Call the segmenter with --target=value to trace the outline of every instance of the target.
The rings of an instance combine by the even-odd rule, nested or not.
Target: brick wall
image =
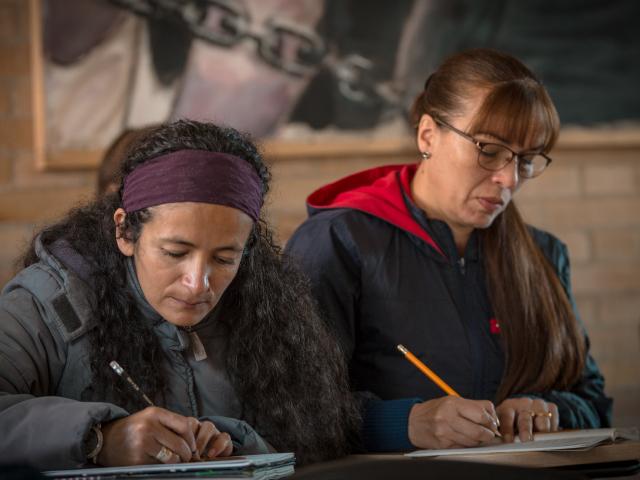
[[[568,244],[572,257],[573,287],[582,316],[591,337],[593,354],[605,375],[609,393],[615,397],[615,419],[617,424],[640,425],[640,377],[636,371],[640,361],[640,151],[637,147],[627,150],[568,151],[557,155],[557,165],[540,179],[540,184],[530,185],[520,198],[520,205],[528,221],[554,232]]]
[[[0,0],[0,246],[0,284],[4,285],[12,275],[14,261],[23,249],[35,228],[57,217],[84,198],[89,198],[93,193],[93,185],[95,176],[94,172],[50,173],[39,172],[35,166],[33,150],[34,128],[31,97],[31,77],[29,19],[28,1],[20,0]]]
[[[640,378],[637,371],[640,360],[640,140],[637,134],[626,135],[622,141],[610,141],[619,137],[616,130],[599,134],[597,142],[588,136],[563,133],[562,143],[554,153],[554,164],[543,176],[527,185],[518,195],[517,201],[525,217],[530,223],[555,233],[568,244],[572,258],[574,290],[583,319],[590,333],[593,353],[607,379],[608,391],[616,398],[615,421],[616,425],[640,425]],[[27,2],[20,0],[0,0],[0,245],[0,286],[14,274],[12,264],[37,226],[56,218],[77,203],[92,196],[95,175],[92,171],[59,173],[36,170],[32,146],[33,134]],[[322,158],[288,155],[284,159],[274,154],[273,164],[274,186],[268,205],[269,215],[281,241],[285,241],[305,216],[304,198],[313,188],[357,170],[384,163],[412,161],[414,157],[385,155]]]

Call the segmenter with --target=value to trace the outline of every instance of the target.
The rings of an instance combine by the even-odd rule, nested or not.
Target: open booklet
[[[148,479],[165,478],[214,478],[218,479],[233,478],[275,479],[285,477],[294,473],[295,458],[293,453],[276,453],[272,454],[266,454],[226,457],[221,457],[210,461],[178,464],[156,464],[121,467],[110,467],[48,471],[42,472],[45,476],[57,479],[74,479],[89,478],[93,480],[127,478],[144,478]]]
[[[410,457],[427,457],[505,453],[569,450],[585,450],[600,444],[615,441],[619,439],[640,440],[638,428],[611,428],[576,430],[570,430],[548,433],[534,433],[534,440],[530,442],[520,442],[518,438],[512,443],[498,443],[480,447],[434,450],[420,450],[404,454]]]

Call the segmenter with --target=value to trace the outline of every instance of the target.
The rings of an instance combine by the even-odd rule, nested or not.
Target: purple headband
[[[252,218],[254,222],[258,219],[262,203],[262,183],[256,171],[247,161],[232,155],[208,151],[186,149],[162,155],[138,167],[125,177],[122,198],[123,207],[126,212],[132,212],[145,208],[168,203],[189,202],[198,202],[216,204],[232,207],[241,210]]]

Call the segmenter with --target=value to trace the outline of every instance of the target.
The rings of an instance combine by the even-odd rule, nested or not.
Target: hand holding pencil
[[[464,399],[435,373],[403,346],[398,344],[398,348],[410,362],[449,395],[417,404],[412,409],[409,416],[408,434],[409,439],[414,446],[427,449],[440,448],[448,448],[471,447],[490,442],[500,436],[499,429],[499,421],[493,403],[487,400],[476,400]]]
[[[133,414],[102,423],[103,444],[96,461],[103,466],[117,466],[154,463],[177,463],[206,460],[214,457],[231,455],[233,447],[230,435],[225,432],[220,432],[211,421],[200,421],[193,417],[188,417],[154,405],[153,401],[127,373],[115,359],[109,365],[113,371],[127,382],[131,389],[131,393],[139,397],[148,407]]]

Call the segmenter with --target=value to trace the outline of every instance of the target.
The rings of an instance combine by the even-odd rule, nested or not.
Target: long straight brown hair
[[[584,367],[586,351],[585,340],[565,291],[553,267],[536,244],[513,201],[490,226],[480,232],[489,294],[494,313],[500,324],[505,354],[505,371],[495,399],[497,403],[514,394],[542,392],[554,389],[565,389],[577,382]],[[418,125],[423,113],[447,121],[464,113],[466,104],[479,93],[485,96],[468,133],[486,132],[522,145],[540,145],[545,153],[551,150],[557,139],[560,125],[557,112],[545,88],[530,70],[512,56],[489,49],[472,49],[451,56],[428,78],[423,91],[415,101],[411,112],[414,125]]]

